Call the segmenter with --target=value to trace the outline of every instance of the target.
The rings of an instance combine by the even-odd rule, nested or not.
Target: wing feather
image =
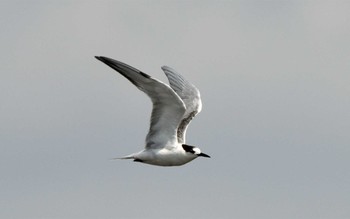
[[[173,147],[177,141],[177,129],[182,119],[186,109],[185,104],[176,92],[168,85],[144,73],[133,67],[119,61],[105,57],[95,57],[121,74],[137,87],[139,89],[148,95],[152,101],[153,105],[149,131],[146,138],[146,148],[150,148]]]
[[[163,65],[162,69],[166,75],[169,81],[171,87],[180,97],[186,106],[186,110],[182,118],[177,131],[178,142],[183,144],[185,141],[186,131],[189,124],[196,115],[201,111],[202,107],[201,99],[199,90],[192,84],[188,81],[181,75],[173,69]]]

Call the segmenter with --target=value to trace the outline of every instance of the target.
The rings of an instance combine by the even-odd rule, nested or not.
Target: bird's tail
[[[113,158],[110,160],[123,159],[135,159],[134,154],[132,154],[122,157]]]

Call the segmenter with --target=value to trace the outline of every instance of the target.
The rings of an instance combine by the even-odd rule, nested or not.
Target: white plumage
[[[201,111],[202,105],[199,90],[192,84],[185,79],[178,73],[170,67],[165,66],[161,67],[169,80],[170,86],[144,73],[133,67],[119,61],[109,58],[96,56],[96,58],[109,66],[124,76],[139,89],[145,93],[151,98],[153,105],[149,131],[147,135],[145,149],[139,152],[120,158],[123,159],[133,159],[137,161],[149,164],[163,166],[177,166],[185,164],[199,156],[210,157],[201,152],[199,148],[185,144],[185,137],[187,128],[193,117]]]

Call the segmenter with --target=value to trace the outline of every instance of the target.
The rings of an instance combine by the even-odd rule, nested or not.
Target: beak
[[[200,156],[210,158],[210,156],[204,153],[201,153],[197,155]]]

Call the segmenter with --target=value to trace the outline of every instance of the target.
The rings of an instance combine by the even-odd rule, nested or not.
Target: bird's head
[[[200,156],[210,158],[210,156],[206,154],[201,152],[201,150],[197,147],[184,144],[182,146],[185,151],[189,153],[191,153],[198,156],[198,157]]]

